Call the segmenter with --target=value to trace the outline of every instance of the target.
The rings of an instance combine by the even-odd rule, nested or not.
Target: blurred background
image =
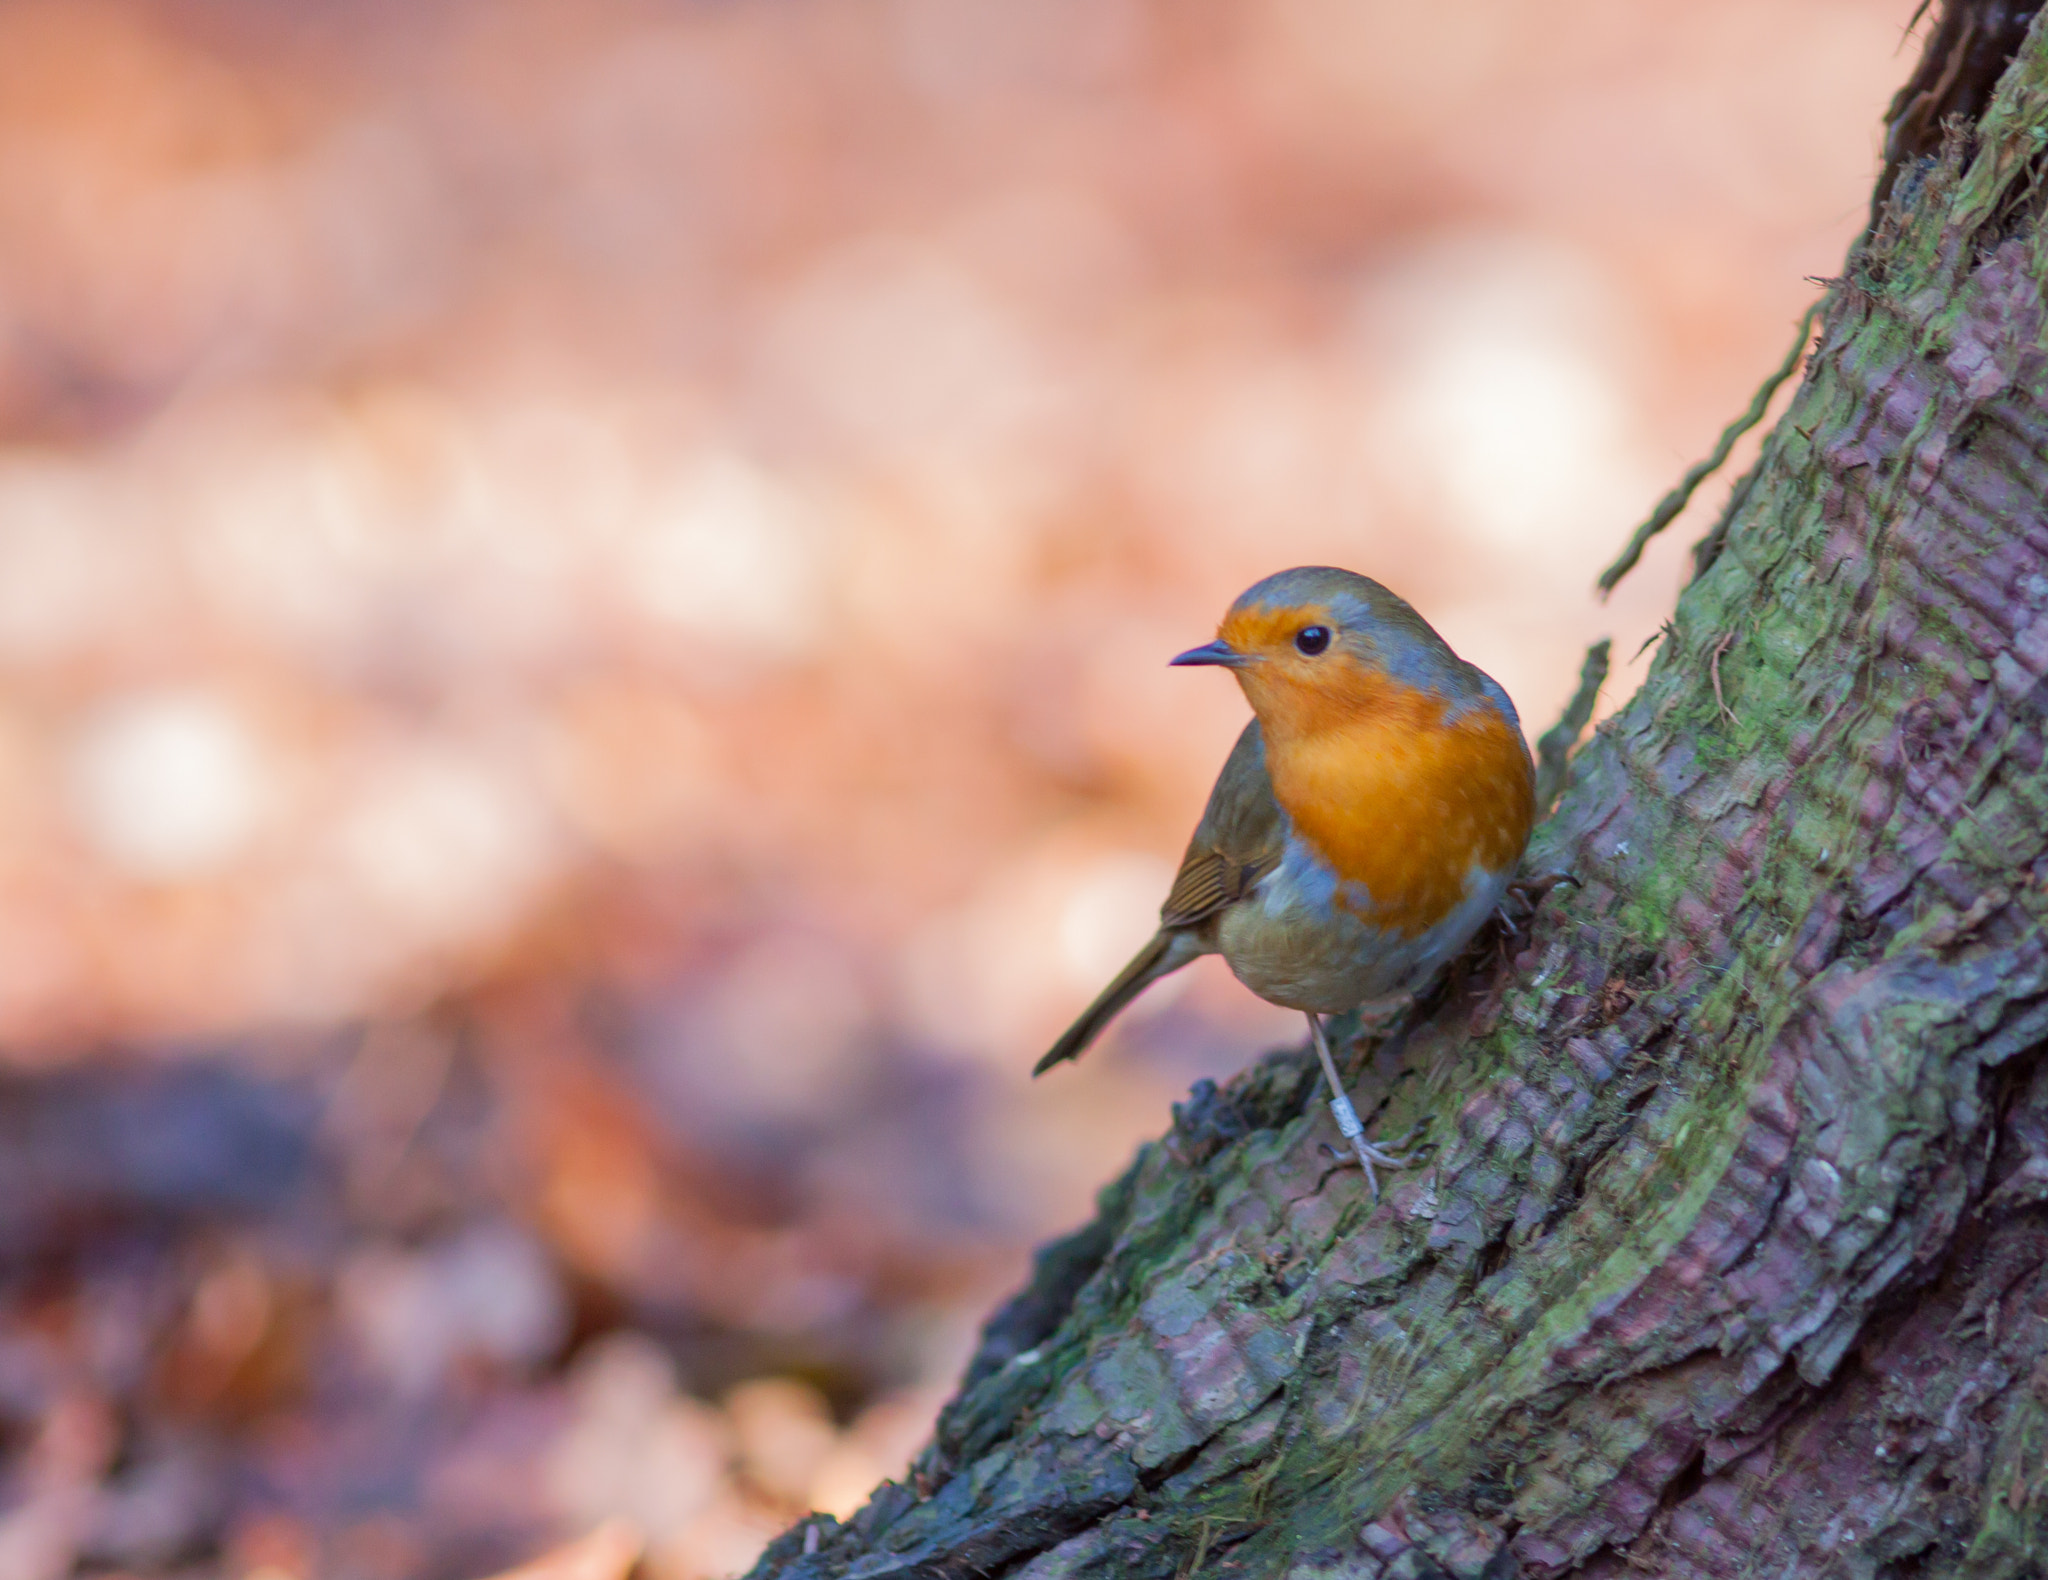
[[[915,1450],[984,1316],[1197,1079],[1298,1033],[1210,961],[1156,990],[1084,1064],[1032,1084],[1030,1062],[1142,939],[1244,706],[1225,676],[1165,669],[1252,579],[1290,563],[1336,561],[1391,583],[1512,692],[1533,737],[1557,714],[1586,641],[1612,633],[1623,661],[1658,627],[1725,477],[1603,607],[1589,585],[1633,525],[1748,399],[1863,219],[1885,100],[1906,73],[1907,0],[1402,4],[1367,0],[0,0],[0,1575],[471,1578],[620,1516],[647,1539],[652,1580],[730,1575],[801,1509],[848,1510]]]

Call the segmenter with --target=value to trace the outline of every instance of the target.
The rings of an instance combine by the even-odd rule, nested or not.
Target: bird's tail
[[[1199,947],[1190,949],[1186,935],[1162,928],[1102,991],[1034,1067],[1033,1076],[1040,1075],[1057,1064],[1077,1057],[1096,1039],[1111,1020],[1151,983],[1179,968],[1203,952]]]

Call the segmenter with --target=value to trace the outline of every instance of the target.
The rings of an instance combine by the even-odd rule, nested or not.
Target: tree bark
[[[847,1526],[817,1515],[770,1547],[757,1576],[1442,1577],[2029,1577],[2048,1573],[2048,805],[2042,734],[2048,695],[2048,27],[2008,0],[1957,0],[1898,105],[1877,220],[1835,283],[1799,389],[1705,545],[1644,688],[1586,744],[1528,862],[1580,876],[1359,1071],[1354,1097],[1389,1138],[1419,1124],[1435,1150],[1376,1206],[1322,1145],[1335,1138],[1305,1050],[1272,1055],[1219,1092],[1198,1090],[1074,1235],[1043,1250],[1030,1285],[998,1315],[907,1485],[886,1484]]]

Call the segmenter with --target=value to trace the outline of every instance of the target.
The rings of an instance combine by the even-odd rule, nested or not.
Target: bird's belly
[[[1224,911],[1217,925],[1217,946],[1237,978],[1264,999],[1286,1007],[1320,1013],[1339,1013],[1400,991],[1417,990],[1463,947],[1497,904],[1513,869],[1491,874],[1475,866],[1468,875],[1461,900],[1434,923],[1415,933],[1375,925],[1338,903],[1335,878],[1300,842],[1290,839],[1286,857],[1253,894]]]

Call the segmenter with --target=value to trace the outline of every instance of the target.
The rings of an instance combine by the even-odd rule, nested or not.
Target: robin
[[[1034,1075],[1079,1055],[1144,987],[1203,955],[1219,952],[1246,987],[1271,1002],[1304,1012],[1331,1096],[1330,1108],[1378,1197],[1374,1165],[1400,1166],[1408,1160],[1367,1141],[1335,1066],[1320,1016],[1363,1008],[1370,1022],[1398,1013],[1463,947],[1500,902],[1523,853],[1535,815],[1534,768],[1513,704],[1497,682],[1459,657],[1408,603],[1367,577],[1333,567],[1300,567],[1271,575],[1244,592],[1225,615],[1216,640],[1173,657],[1175,666],[1219,666],[1232,670],[1254,712],[1221,770],[1164,905],[1159,930],[1036,1065]]]

